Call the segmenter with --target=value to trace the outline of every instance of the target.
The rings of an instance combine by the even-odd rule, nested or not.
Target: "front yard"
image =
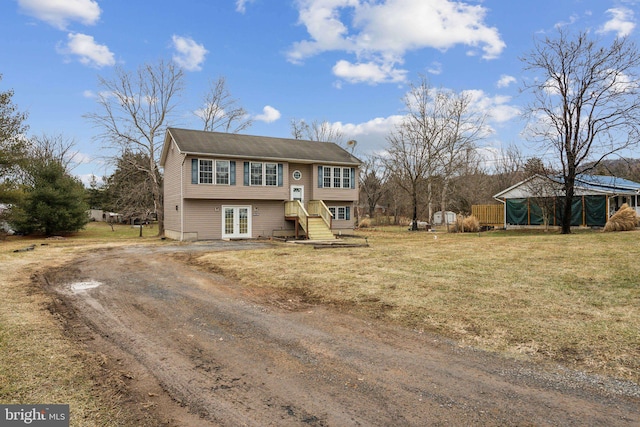
[[[569,235],[539,232],[495,232],[464,234],[413,232],[396,229],[357,232],[358,237],[366,237],[370,247],[315,250],[311,247],[291,244],[279,244],[270,249],[260,251],[213,253],[201,256],[194,262],[238,279],[248,287],[270,289],[306,302],[328,304],[366,316],[387,319],[417,330],[434,332],[459,341],[463,345],[474,346],[518,357],[556,361],[580,369],[640,382],[640,232],[607,233],[584,231]]]

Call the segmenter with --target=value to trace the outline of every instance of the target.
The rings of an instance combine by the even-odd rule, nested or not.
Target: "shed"
[[[439,211],[434,213],[433,218],[433,224],[454,224],[456,221],[456,213],[451,211]]]

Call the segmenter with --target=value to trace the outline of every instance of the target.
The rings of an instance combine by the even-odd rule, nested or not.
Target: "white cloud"
[[[345,60],[339,60],[333,68],[333,74],[351,83],[371,83],[371,84],[387,82],[401,82],[405,80],[407,71],[395,69],[387,64],[378,64],[373,62],[353,64]]]
[[[77,151],[76,151],[71,154],[71,158],[73,159],[73,163],[77,165],[86,164],[91,164],[94,160],[91,155]]]
[[[436,61],[432,62],[431,66],[427,68],[427,72],[434,75],[440,75],[442,72],[442,64],[439,62]]]
[[[602,27],[598,29],[597,33],[604,33],[615,32],[620,37],[624,37],[630,35],[635,28],[634,15],[633,10],[622,7],[609,9],[606,12],[611,15],[611,19],[605,23]]]
[[[254,119],[260,121],[267,122],[265,123],[270,123],[280,119],[281,115],[280,111],[268,105],[263,108],[263,113],[255,116]]]
[[[511,97],[498,95],[491,97],[481,90],[464,90],[463,94],[468,95],[472,101],[472,106],[475,110],[483,112],[487,114],[487,118],[489,122],[502,123],[512,120],[520,115],[520,111],[517,107],[507,104],[511,101]]]
[[[206,55],[208,52],[203,45],[195,42],[192,38],[173,35],[172,38],[173,47],[177,53],[173,56],[173,60],[180,66],[188,71],[200,71]]]
[[[508,75],[501,75],[500,78],[497,83],[497,87],[500,88],[505,88],[509,86],[517,81],[515,77]]]
[[[97,186],[99,187],[105,184],[105,183],[102,176],[98,176],[94,174],[80,174],[75,176],[79,179],[80,179],[86,188],[89,188],[93,179],[95,178]]]
[[[446,50],[457,45],[465,45],[480,51],[485,59],[497,58],[505,47],[497,29],[483,24],[487,9],[480,5],[471,5],[450,0],[385,0],[373,2],[362,0],[298,0],[299,22],[307,28],[310,38],[294,43],[288,54],[289,61],[299,63],[309,57],[328,51],[340,51],[356,56],[358,64],[376,64],[378,70],[384,70],[387,75],[402,74],[403,70],[395,70],[396,65],[403,63],[405,52],[428,48]],[[342,59],[334,67],[334,72],[343,71],[347,76],[358,75],[351,81],[362,82],[363,70],[344,66],[350,63]],[[371,73],[373,81],[380,78],[378,74]]]
[[[354,137],[373,134],[382,134],[387,135],[398,125],[402,122],[404,116],[400,115],[394,115],[384,118],[380,117],[372,119],[366,122],[358,124],[342,124],[340,121],[335,124],[339,130],[348,135]]]
[[[404,118],[400,115],[394,115],[387,117],[378,117],[362,123],[344,123],[338,122],[331,124],[332,129],[339,131],[345,136],[344,141],[353,139],[358,142],[358,151],[363,152],[380,152],[385,150],[388,143],[387,137]]]
[[[46,22],[59,29],[64,30],[70,22],[79,22],[86,25],[93,25],[98,21],[101,11],[97,2],[93,0],[18,0],[18,4],[24,13]]]
[[[253,0],[236,0],[236,11],[243,14],[246,12],[246,5],[255,1]]]
[[[64,54],[78,56],[81,63],[92,67],[99,68],[106,66],[113,66],[115,62],[114,54],[109,49],[106,45],[97,44],[92,36],[79,33],[69,33],[67,45],[62,47],[58,46],[58,52]]]
[[[352,139],[358,141],[358,151],[363,153],[370,152],[384,152],[388,145],[387,137],[401,124],[405,116],[400,114],[383,117],[379,117],[360,123],[346,123],[338,122],[330,123],[331,129],[341,132],[344,136],[344,141]],[[487,138],[496,131],[491,125],[502,125],[520,116],[520,111],[517,107],[510,104],[512,98],[508,96],[491,96],[480,90],[467,90],[462,92],[462,95],[468,96],[471,101],[470,108],[474,111],[478,111],[487,114],[483,135]],[[446,92],[450,89],[442,88],[439,89]]]
[[[580,19],[578,15],[577,14],[573,14],[569,17],[569,21],[561,21],[557,22],[554,26],[556,28],[560,28],[568,26],[573,24],[579,20]]]

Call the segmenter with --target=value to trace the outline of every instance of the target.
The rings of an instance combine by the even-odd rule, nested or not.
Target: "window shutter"
[[[318,188],[323,188],[323,166],[318,166]]]
[[[192,175],[192,184],[198,184],[198,159],[192,159],[191,163],[192,167],[192,171],[191,169]]]
[[[229,179],[229,183],[231,186],[235,186],[236,184],[236,162],[234,161],[230,161],[230,165],[229,172],[230,174]]]
[[[249,186],[250,182],[250,169],[249,162],[244,162],[244,186]]]
[[[345,220],[349,220],[351,219],[350,216],[350,206],[346,206],[345,209]]]
[[[355,168],[351,168],[350,174],[351,176],[351,189],[355,189]]]
[[[277,169],[278,177],[278,187],[283,187],[283,165],[282,163],[278,163]]]

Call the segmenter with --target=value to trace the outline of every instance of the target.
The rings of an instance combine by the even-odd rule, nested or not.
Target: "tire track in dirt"
[[[331,311],[326,307],[310,306],[294,312],[264,302],[264,296],[254,298],[229,279],[193,268],[168,253],[97,251],[48,275],[50,285],[72,313],[100,339],[85,340],[88,346],[122,361],[121,370],[135,373],[129,381],[133,397],[142,395],[149,381],[159,384],[170,397],[152,408],[161,420],[171,420],[176,425],[292,425],[332,426],[445,425],[640,425],[640,394],[637,384],[616,388],[617,382],[554,368],[546,370],[479,351],[459,348],[447,340]],[[80,282],[98,284],[85,288],[72,286]],[[148,380],[137,385],[137,377]]]

